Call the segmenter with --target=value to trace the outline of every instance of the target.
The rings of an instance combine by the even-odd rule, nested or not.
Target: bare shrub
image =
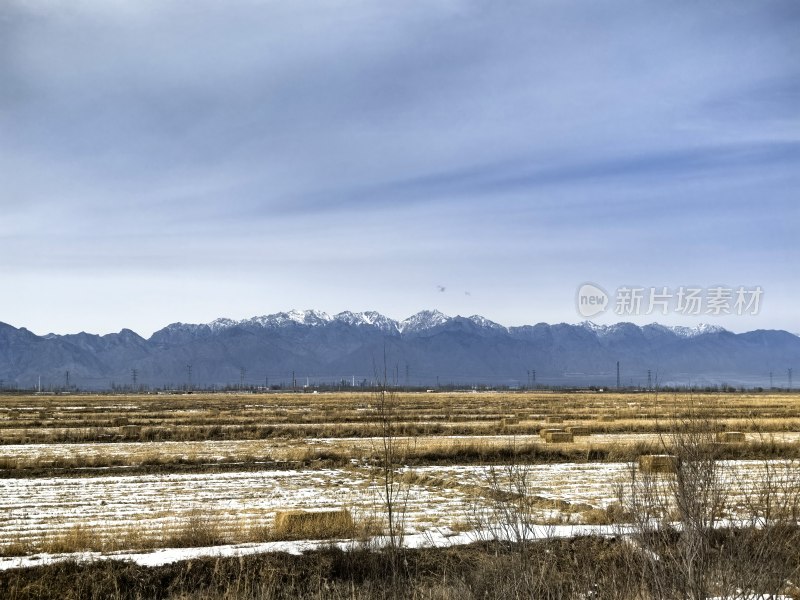
[[[188,514],[177,529],[168,532],[164,540],[164,547],[201,547],[219,545],[226,542],[218,523],[199,509],[195,509]]]
[[[641,569],[644,594],[650,598],[704,600],[709,597],[748,598],[781,593],[798,571],[798,493],[800,489],[800,469],[790,461],[765,461],[756,468],[751,465],[736,478],[736,463],[722,462],[717,437],[718,425],[706,419],[696,418],[690,412],[672,422],[673,433],[662,438],[662,445],[669,454],[670,469],[657,467],[658,461],[646,460],[631,468],[625,508],[633,515],[634,523],[631,540],[639,551],[635,566]]]

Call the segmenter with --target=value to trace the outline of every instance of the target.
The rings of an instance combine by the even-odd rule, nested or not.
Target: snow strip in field
[[[170,548],[144,553],[114,553],[84,552],[57,554],[40,554],[29,556],[0,558],[0,571],[52,564],[65,561],[90,562],[105,560],[130,561],[142,566],[153,567],[191,559],[237,557],[259,554],[282,552],[297,555],[309,551],[327,547],[336,547],[345,551],[363,547],[378,548],[388,545],[389,541],[387,537],[376,537],[366,542],[350,540],[309,540],[257,543],[189,548]],[[495,538],[502,539],[506,537],[502,530],[471,531],[456,533],[447,528],[439,528],[420,534],[408,534],[403,537],[403,546],[409,548],[449,547],[469,544],[477,541]],[[534,526],[529,533],[529,539],[565,538],[590,535],[611,536],[629,533],[627,527],[600,525],[561,525],[557,526]]]

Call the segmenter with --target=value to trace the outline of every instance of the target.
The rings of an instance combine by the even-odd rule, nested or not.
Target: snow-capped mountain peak
[[[356,313],[349,311],[345,311],[335,315],[332,320],[353,326],[364,326],[375,327],[384,331],[398,331],[398,323],[394,320],[387,317],[375,311],[368,311]]]
[[[721,326],[705,323],[701,323],[694,327],[676,326],[669,328],[677,335],[687,338],[694,337],[705,334],[726,332],[727,330]]]
[[[238,323],[232,319],[226,318],[218,318],[208,324],[209,328],[213,331],[230,328],[237,325]]]
[[[451,318],[437,310],[423,310],[400,322],[399,329],[402,333],[406,333],[427,330],[445,323]]]

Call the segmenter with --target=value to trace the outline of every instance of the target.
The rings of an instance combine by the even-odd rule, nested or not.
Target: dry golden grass
[[[0,475],[28,472],[49,473],[78,468],[134,468],[141,472],[170,469],[249,468],[260,465],[307,467],[370,463],[379,453],[380,428],[373,393],[305,393],[81,396],[0,396],[0,444],[42,443],[54,445],[68,443],[74,453],[39,450],[34,455],[17,456],[11,450],[0,457]],[[532,460],[626,460],[635,447],[659,454],[679,418],[711,420],[732,446],[724,450],[726,457],[796,456],[800,451],[800,394],[715,393],[693,394],[514,392],[502,393],[397,393],[396,398],[394,433],[414,440],[403,445],[403,459],[413,464],[456,462],[500,461],[520,453]],[[540,435],[544,445],[548,429],[572,432],[575,448],[541,450],[530,437]],[[212,453],[176,450],[169,443],[242,442],[236,449]],[[122,454],[112,449],[121,442],[143,442],[142,446]],[[79,443],[108,444],[109,451],[95,448],[84,452]],[[644,437],[616,441],[615,435]],[[324,437],[324,444],[312,441]]]
[[[45,442],[204,440],[321,437],[367,437],[377,435],[372,394],[365,393],[281,394],[222,394],[99,396],[3,396],[0,405],[0,443]],[[405,435],[487,435],[500,433],[519,434],[545,427],[549,423],[590,427],[597,433],[666,431],[672,418],[714,419],[730,430],[755,432],[800,431],[800,396],[793,394],[683,394],[522,392],[518,393],[397,393],[398,434]]]

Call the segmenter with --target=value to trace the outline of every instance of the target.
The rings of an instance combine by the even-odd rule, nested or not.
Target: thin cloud
[[[182,282],[174,273],[188,272],[201,290],[225,277],[243,312],[261,313],[329,302],[341,311],[366,304],[388,314],[410,314],[436,301],[458,313],[471,294],[436,293],[429,282],[447,280],[450,290],[470,290],[493,320],[510,323],[570,318],[562,298],[578,282],[603,275],[628,282],[682,271],[696,281],[723,280],[729,267],[768,287],[800,291],[780,274],[798,259],[790,224],[796,222],[800,127],[796,59],[800,52],[800,7],[792,0],[709,2],[513,2],[502,6],[468,1],[304,5],[243,0],[229,2],[12,0],[0,7],[0,165],[4,183],[0,199],[0,270],[9,286],[58,273],[61,287],[79,297],[82,289],[101,287],[111,271],[133,296],[153,276],[176,295]],[[58,311],[70,328],[90,328],[94,315],[62,293]],[[30,298],[6,298],[3,319],[35,326]],[[197,296],[198,314],[228,315],[224,297]],[[246,296],[248,277],[282,282],[281,292]],[[375,273],[383,273],[402,287],[394,296],[379,290]],[[168,318],[153,303],[141,319],[155,328]],[[787,300],[772,296],[774,310],[775,324],[792,312]],[[110,303],[103,321],[127,324]],[[55,312],[54,305],[38,304],[39,312]],[[342,286],[342,277],[367,284]]]

